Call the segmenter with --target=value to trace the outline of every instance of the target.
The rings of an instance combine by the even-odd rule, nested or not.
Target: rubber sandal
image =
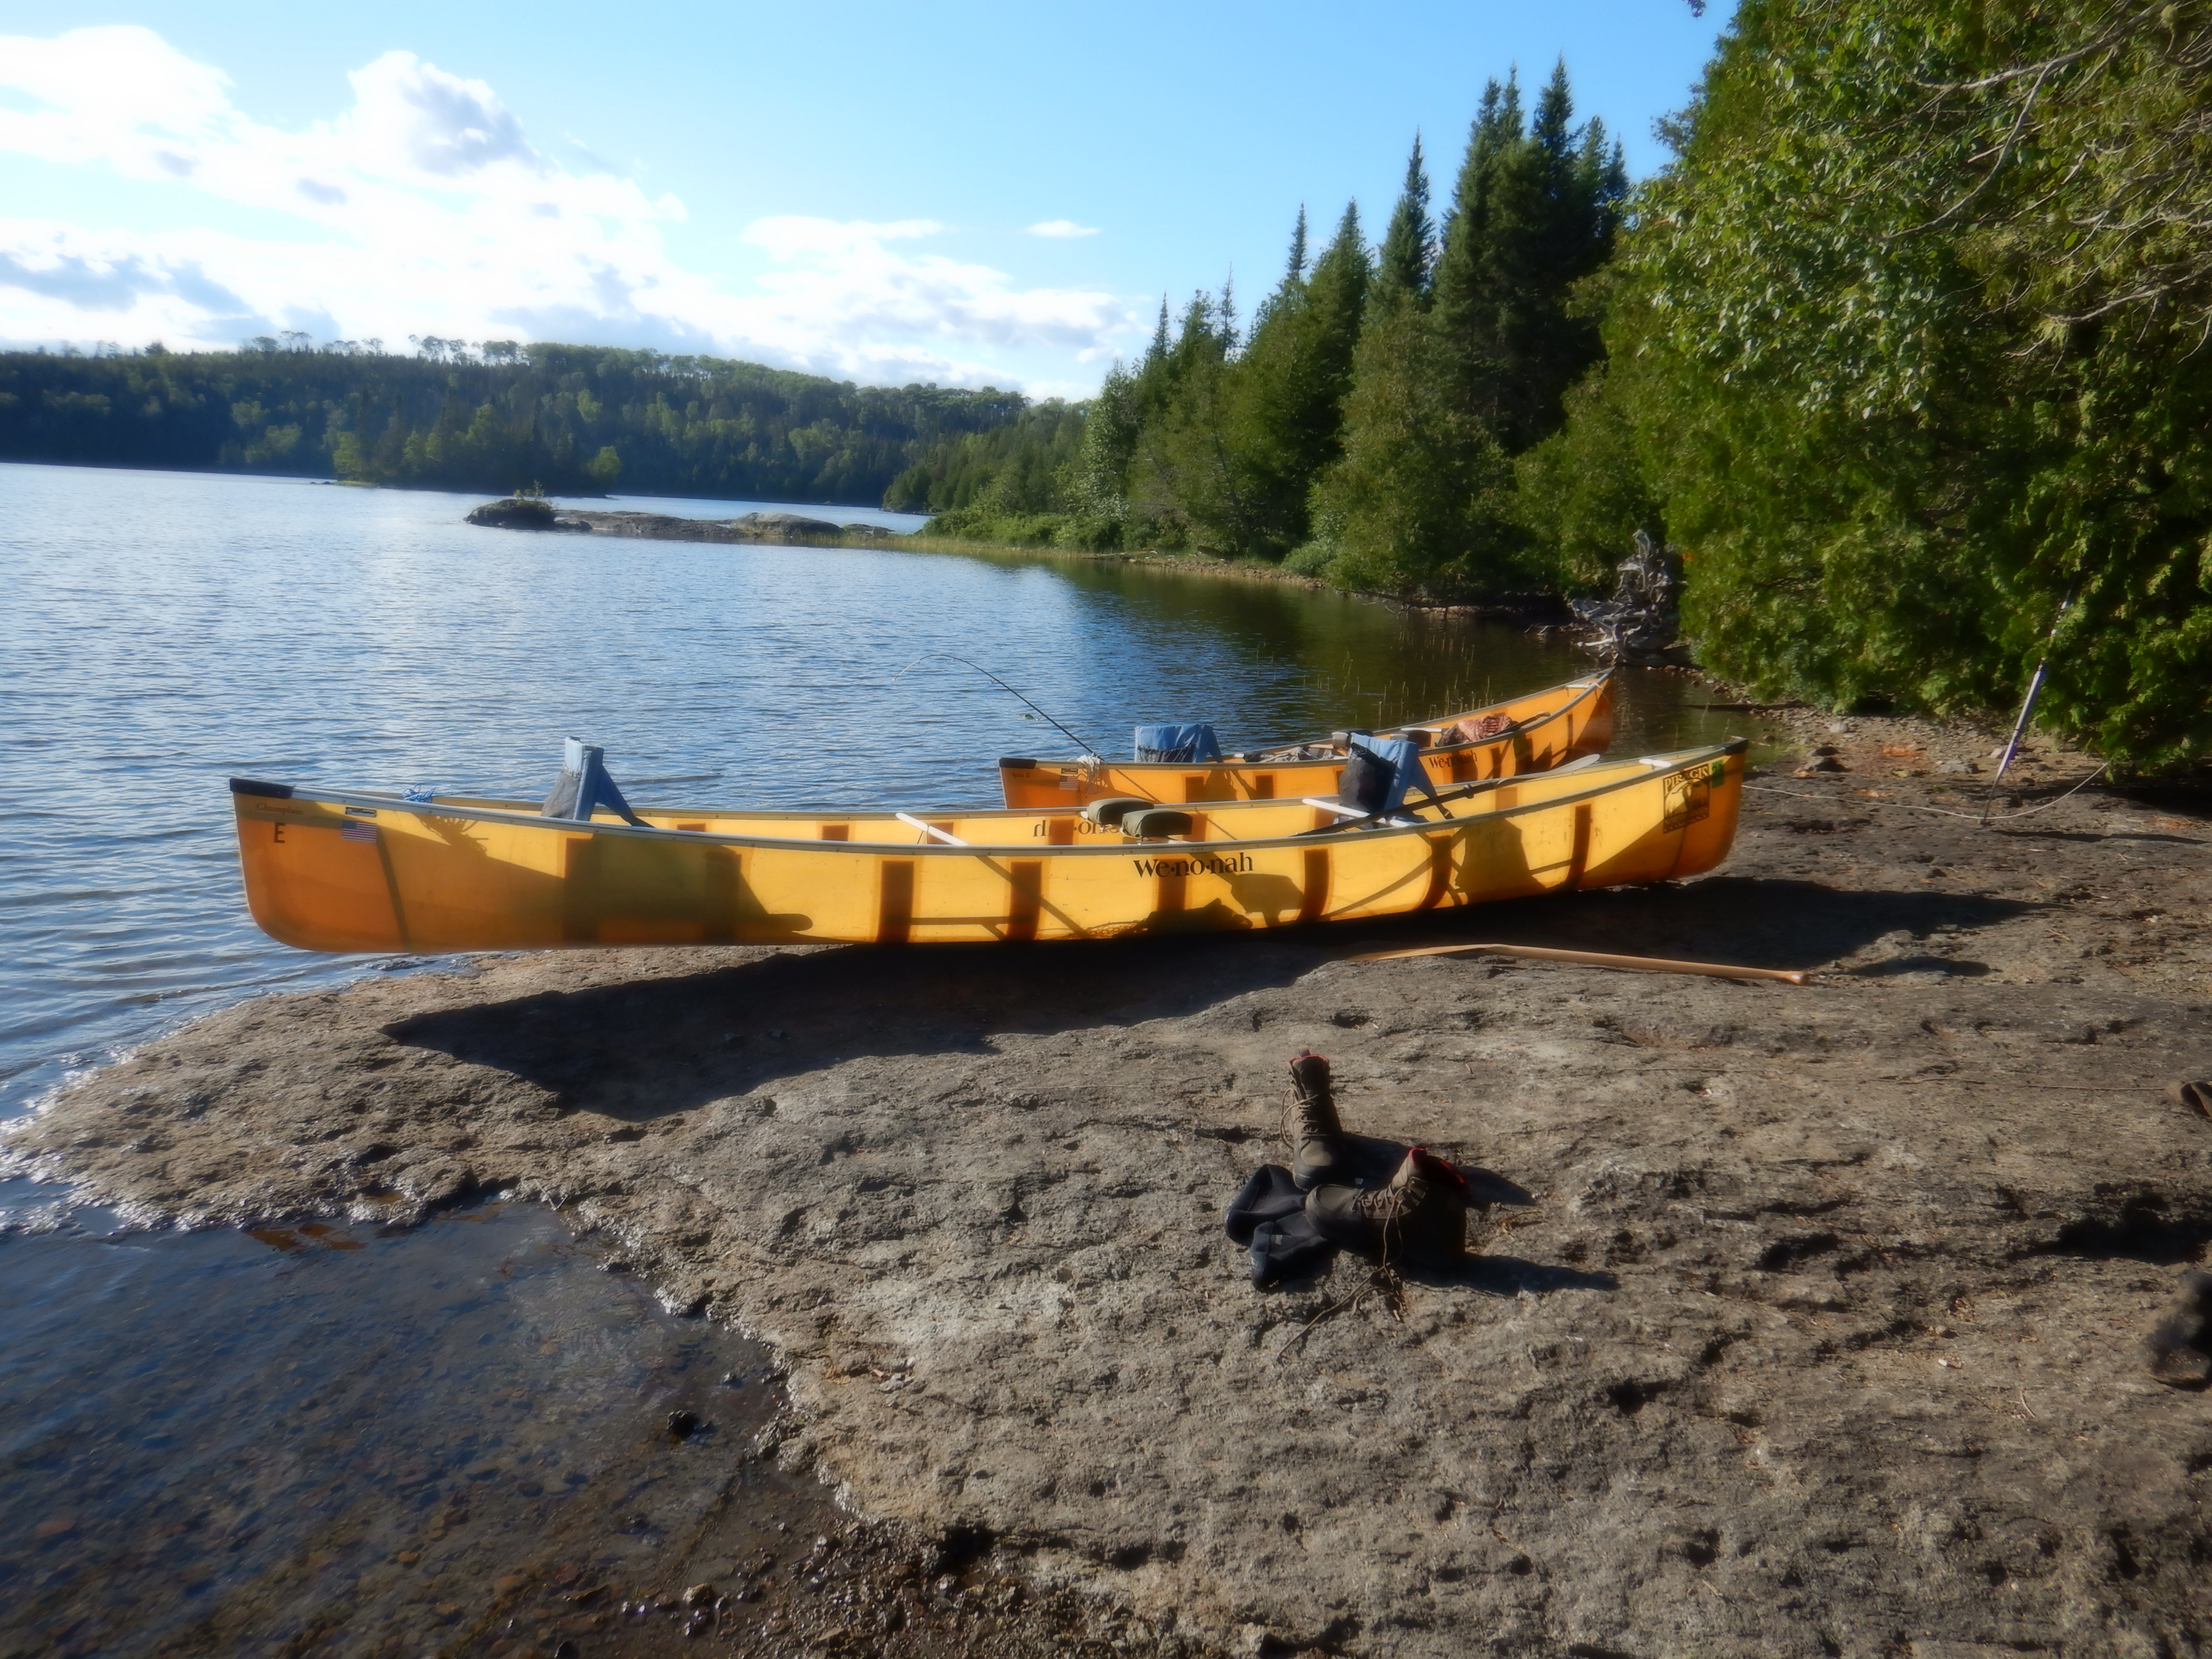
[[[2165,1097],[2172,1103],[2193,1110],[2203,1115],[2212,1117],[2212,1081],[2185,1081],[2171,1084],[2165,1091]]]

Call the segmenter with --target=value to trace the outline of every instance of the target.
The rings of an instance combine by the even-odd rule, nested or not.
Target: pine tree
[[[1199,544],[1234,556],[1279,559],[1308,536],[1307,501],[1316,476],[1336,455],[1343,403],[1370,270],[1355,207],[1348,209],[1335,240],[1305,278],[1306,220],[1301,208],[1284,282],[1260,308],[1241,353],[1226,365],[1206,448],[1188,455],[1181,501]]]
[[[1407,164],[1404,182],[1377,254],[1376,280],[1376,299],[1387,307],[1406,300],[1425,303],[1435,249],[1435,231],[1429,212],[1430,188],[1420,138],[1417,132]]]
[[[1219,297],[1196,291],[1186,307],[1172,343],[1149,355],[1138,379],[1145,414],[1129,474],[1128,493],[1132,511],[1164,545],[1200,545],[1203,550],[1221,551],[1247,532],[1241,483],[1229,462],[1221,397],[1223,378],[1235,337],[1231,287],[1226,283]],[[1225,535],[1208,534],[1225,526]]]
[[[1524,132],[1516,82],[1486,87],[1462,167],[1434,287],[1438,349],[1454,405],[1485,422],[1509,453],[1518,453],[1559,427],[1565,392],[1601,355],[1595,321],[1570,309],[1572,288],[1608,257],[1626,184],[1618,145],[1608,149],[1601,123],[1576,131],[1565,63],[1559,64]]]

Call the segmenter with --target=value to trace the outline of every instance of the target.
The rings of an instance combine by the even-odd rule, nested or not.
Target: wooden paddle
[[[1771,981],[1802,986],[1808,982],[1808,974],[1802,972],[1503,944],[1482,943],[1450,945],[1378,951],[1352,956],[1344,960],[1361,963],[1387,961],[1426,957],[1484,954],[1628,970],[1656,971],[1737,979]]]

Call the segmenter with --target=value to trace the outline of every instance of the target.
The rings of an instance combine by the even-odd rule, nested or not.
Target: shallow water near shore
[[[327,488],[307,481],[0,465],[0,562],[12,596],[0,617],[9,678],[0,694],[0,902],[11,947],[0,969],[0,1122],[21,1116],[58,1084],[190,1018],[252,996],[422,967],[420,958],[312,957],[254,930],[239,891],[226,773],[296,782],[542,794],[567,734],[601,743],[632,799],[820,807],[995,804],[997,755],[1066,753],[1070,744],[980,676],[933,653],[968,656],[1016,684],[1089,744],[1119,753],[1137,720],[1210,718],[1232,748],[1346,726],[1376,726],[1506,696],[1587,672],[1589,660],[1562,642],[1304,589],[1108,562],[1035,562],[911,550],[723,546],[523,535],[465,526],[474,496]],[[629,1455],[643,1407],[728,1365],[734,1338],[665,1319],[630,1287],[613,1285],[550,1218],[506,1213],[438,1224],[415,1237],[103,1237],[117,1218],[70,1209],[64,1188],[0,1179],[0,1351],[15,1431],[0,1524],[1,1595],[30,1620],[91,1619],[61,1650],[119,1651],[100,1607],[123,1608],[146,1633],[201,1629],[211,1606],[259,1609],[233,1630],[236,1651],[309,1628],[315,1596],[394,1554],[397,1528],[424,1491],[479,1492],[470,1513],[524,1527],[568,1477]],[[1741,719],[1689,706],[1681,678],[1625,675],[1616,751],[1635,753],[1728,736]],[[560,1455],[524,1480],[513,1454],[480,1483],[467,1474],[500,1438]],[[778,503],[615,502],[715,517]],[[793,512],[887,523],[892,515],[799,507]]]
[[[405,1236],[316,1224],[199,1235],[9,1239],[0,1248],[0,1650],[65,1654],[290,1653],[342,1625],[347,1652],[465,1638],[485,1626],[501,1577],[529,1571],[590,1581],[646,1577],[738,1482],[757,1534],[775,1542],[778,1520],[808,1531],[833,1515],[824,1492],[730,1455],[772,1414],[775,1395],[763,1350],[705,1322],[675,1319],[541,1210],[489,1206],[447,1216]],[[678,1443],[665,1428],[670,1411],[690,1409],[714,1426]]]

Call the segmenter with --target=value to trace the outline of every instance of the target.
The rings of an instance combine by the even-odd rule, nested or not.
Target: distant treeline
[[[432,337],[411,356],[270,342],[229,353],[0,354],[0,459],[299,474],[496,493],[537,483],[555,493],[624,492],[872,506],[918,459],[951,439],[1000,427],[1027,407],[1020,393],[918,386],[872,388],[741,362],[614,349],[493,342],[476,349]]]

